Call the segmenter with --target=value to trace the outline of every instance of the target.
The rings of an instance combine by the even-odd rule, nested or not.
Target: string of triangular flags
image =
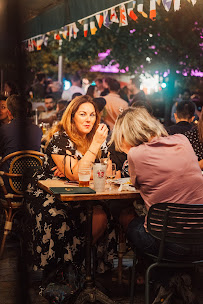
[[[128,17],[135,21],[137,21],[139,14],[146,18],[150,17],[151,21],[156,19],[156,5],[163,5],[166,11],[169,11],[172,7],[172,3],[174,6],[174,11],[180,10],[181,4],[181,0],[149,0],[150,4],[149,15],[144,11],[144,0],[139,0],[135,1],[126,1],[116,6],[90,16],[89,16],[77,22],[83,25],[84,38],[88,36],[88,30],[90,30],[91,35],[95,35],[98,29],[104,26],[110,28],[111,23],[116,23],[120,26],[128,26]],[[77,38],[77,34],[79,30],[75,22],[65,26],[54,34],[54,40],[68,39],[69,41],[73,38]],[[47,46],[49,34],[46,34],[37,36],[24,41],[25,48],[30,52],[36,50],[41,50],[42,45]],[[186,0],[193,5],[196,5],[197,0]]]

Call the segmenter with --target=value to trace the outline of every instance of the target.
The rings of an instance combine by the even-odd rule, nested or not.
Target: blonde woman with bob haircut
[[[46,138],[46,160],[41,171],[31,179],[25,198],[31,218],[33,233],[32,248],[33,255],[32,257],[34,270],[41,269],[47,272],[54,267],[59,259],[63,262],[68,262],[76,264],[81,267],[84,257],[84,245],[86,221],[86,216],[85,205],[79,203],[69,204],[68,207],[54,196],[49,194],[37,188],[37,183],[39,179],[53,178],[56,175],[74,181],[78,181],[78,164],[85,161],[93,162],[98,158],[107,158],[107,150],[106,139],[108,131],[107,126],[99,123],[100,119],[97,109],[91,97],[85,95],[74,98],[66,109],[60,122],[52,128]],[[97,243],[98,250],[100,254],[98,265],[98,271],[103,272],[113,265],[114,252],[116,249],[116,241],[114,235],[113,223],[108,208],[103,209],[100,202],[96,202],[93,211],[93,221],[92,225],[93,243]],[[97,240],[102,238],[102,246]]]
[[[130,178],[134,186],[139,189],[147,211],[153,204],[164,202],[194,204],[202,204],[203,200],[203,180],[201,171],[195,154],[187,138],[181,134],[177,134],[169,136],[161,123],[148,113],[146,109],[141,107],[127,109],[118,117],[112,134],[111,143],[115,142],[115,149],[127,154]],[[124,227],[127,237],[140,252],[145,252],[153,254],[157,254],[158,250],[158,245],[156,240],[146,232],[145,216],[127,215],[125,219],[124,215],[120,220]],[[184,248],[176,244],[167,244],[166,249],[169,256],[177,255],[182,256],[188,254],[188,248]]]

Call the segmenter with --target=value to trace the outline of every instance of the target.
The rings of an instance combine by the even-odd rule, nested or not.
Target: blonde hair
[[[77,97],[72,100],[66,109],[64,113],[60,122],[50,130],[45,139],[46,143],[45,147],[47,147],[50,141],[53,136],[57,131],[61,132],[65,131],[68,135],[70,139],[75,145],[78,150],[83,154],[87,151],[92,141],[92,140],[100,121],[100,116],[96,106],[91,97],[86,95],[82,95]],[[74,116],[81,104],[85,104],[83,103],[90,103],[94,106],[96,114],[96,120],[94,125],[91,131],[86,136],[85,141],[79,134],[74,122]]]
[[[123,139],[128,144],[132,146],[137,146],[145,142],[149,142],[152,137],[168,136],[168,133],[160,122],[148,113],[148,111],[143,107],[139,107],[133,108],[131,107],[125,110],[124,110],[122,114],[118,116],[113,131],[111,139],[109,144],[115,143],[115,150],[122,152]]]

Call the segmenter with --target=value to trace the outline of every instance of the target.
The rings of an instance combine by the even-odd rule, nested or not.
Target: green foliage
[[[116,24],[112,24],[110,29],[103,27],[98,30],[94,36],[89,33],[87,38],[83,37],[83,25],[77,24],[79,30],[77,39],[68,40],[63,40],[61,51],[58,46],[58,41],[54,41],[53,36],[49,39],[48,47],[44,47],[43,51],[33,52],[29,54],[29,65],[35,71],[43,70],[51,76],[55,74],[57,70],[57,62],[60,51],[63,55],[63,70],[65,74],[71,74],[78,71],[84,76],[91,78],[89,71],[91,66],[98,63],[98,53],[111,49],[109,56],[102,62],[105,65],[119,63],[121,69],[126,69],[130,74],[134,74],[135,71],[142,72],[142,70],[152,72],[158,70],[162,72],[168,69],[173,70],[180,70],[203,69],[202,62],[203,52],[200,46],[203,20],[203,1],[199,0],[194,7],[186,0],[181,2],[182,6],[180,10],[176,12],[172,11],[166,12],[162,5],[157,7],[157,17],[155,21],[143,17],[139,14],[137,23],[130,19],[128,26],[120,27]],[[149,13],[149,8],[145,5],[145,11]]]

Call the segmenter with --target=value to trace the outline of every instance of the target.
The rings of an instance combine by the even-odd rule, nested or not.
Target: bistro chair
[[[3,158],[0,162],[0,170],[1,170],[3,164],[5,169],[7,163],[9,168],[8,172],[0,171],[0,187],[1,194],[0,201],[1,206],[5,214],[1,214],[1,221],[5,219],[4,226],[1,232],[0,238],[1,242],[0,247],[0,257],[2,256],[4,249],[7,236],[12,229],[13,218],[19,210],[20,211],[23,205],[23,179],[24,173],[31,169],[36,170],[42,166],[44,154],[36,151],[29,150],[19,151],[10,154]],[[9,187],[6,187],[3,177],[8,178]]]
[[[198,264],[203,262],[203,204],[199,205],[195,205],[166,203],[158,203],[150,207],[147,218],[147,230],[153,237],[160,241],[158,256],[149,255],[154,262],[147,268],[145,279],[145,304],[150,304],[150,278],[151,272],[155,267],[174,268],[180,268],[193,267]],[[185,245],[190,248],[190,254],[181,260],[176,258],[168,259],[164,253],[165,242]],[[130,298],[130,304],[132,304],[134,297],[136,255],[135,251],[133,263]]]

